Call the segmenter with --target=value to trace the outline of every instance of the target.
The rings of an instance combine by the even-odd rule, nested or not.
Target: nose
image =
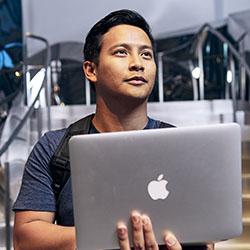
[[[144,66],[139,55],[135,55],[131,56],[131,57],[129,65],[129,70],[132,71],[144,71]]]

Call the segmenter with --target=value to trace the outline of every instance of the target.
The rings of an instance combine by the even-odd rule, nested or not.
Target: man
[[[96,112],[91,121],[89,133],[149,129],[158,128],[160,122],[147,117],[147,100],[153,88],[156,74],[156,66],[154,58],[154,42],[148,24],[138,13],[127,10],[122,10],[111,13],[94,25],[87,36],[84,48],[84,58],[83,69],[86,77],[96,89]],[[20,193],[14,207],[15,214],[14,237],[15,249],[61,249],[75,249],[75,232],[73,214],[71,183],[70,178],[60,193],[57,203],[52,189],[53,181],[49,167],[51,159],[66,130],[62,130],[49,132],[44,135],[35,146],[26,164]],[[135,249],[159,249],[155,239],[151,221],[148,215],[142,214],[138,211],[131,211],[132,231],[132,243]],[[130,239],[128,238],[127,227],[124,222],[117,222],[117,233],[120,250],[130,250]],[[164,241],[168,250],[180,250],[181,246],[174,234],[166,230],[164,236]]]

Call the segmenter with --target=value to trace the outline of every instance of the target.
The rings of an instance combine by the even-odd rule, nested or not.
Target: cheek
[[[109,87],[110,88],[114,88],[114,85],[117,85],[120,81],[122,76],[121,75],[122,69],[121,71],[119,67],[114,67],[114,64],[108,63],[104,63],[106,64],[102,64],[102,66],[98,71],[98,81],[101,85],[103,88],[105,85],[105,88]]]
[[[156,76],[156,64],[151,65],[153,64],[149,65],[148,66],[148,74],[150,78],[150,79],[154,81]]]
[[[104,65],[103,66],[101,71],[100,71],[106,79],[109,79],[110,81],[114,80],[123,76],[124,72],[124,65],[118,62],[111,62]]]

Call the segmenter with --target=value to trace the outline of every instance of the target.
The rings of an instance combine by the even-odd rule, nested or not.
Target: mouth
[[[127,82],[133,85],[141,85],[147,83],[148,81],[144,78],[140,76],[134,76],[136,77],[132,77],[125,80],[125,82]]]

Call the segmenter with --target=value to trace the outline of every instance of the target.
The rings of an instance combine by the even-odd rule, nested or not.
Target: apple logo
[[[168,181],[163,179],[164,175],[162,174],[160,174],[157,179],[157,180],[150,181],[147,187],[150,197],[154,200],[162,199],[162,200],[166,199],[169,194],[169,192],[166,188]]]

